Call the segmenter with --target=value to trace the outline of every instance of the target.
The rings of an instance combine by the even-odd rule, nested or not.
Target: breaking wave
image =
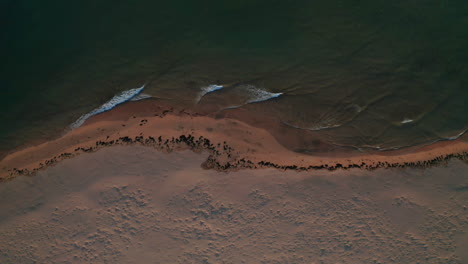
[[[200,92],[196,98],[196,103],[198,103],[201,99],[201,98],[207,94],[223,88],[223,86],[221,85],[212,84],[205,87],[202,87]]]
[[[284,93],[275,93],[269,92],[260,88],[258,88],[253,85],[247,85],[243,84],[241,85],[237,85],[230,88],[230,91],[235,93],[241,98],[243,98],[243,102],[239,102],[239,105],[233,106],[233,108],[240,107],[247,104],[256,103],[266,101],[280,96]],[[215,91],[223,89],[225,86],[213,84],[201,88],[201,90],[196,98],[196,103],[199,103],[200,101],[205,95]]]
[[[75,129],[79,127],[89,118],[100,113],[110,110],[116,106],[120,104],[130,100],[134,98],[144,89],[145,85],[144,85],[139,88],[136,88],[124,91],[117,95],[116,95],[108,101],[99,107],[83,115],[70,125],[70,128]],[[145,98],[141,98],[139,99],[143,99]]]
[[[275,93],[269,92],[260,88],[255,87],[254,85],[250,85],[243,84],[233,87],[231,91],[234,91],[241,99],[237,104],[224,107],[219,111],[227,110],[236,109],[244,106],[248,104],[263,102],[280,96],[284,93]]]
[[[413,122],[414,120],[407,118],[406,118],[400,122],[402,123],[400,124],[405,124]]]
[[[466,132],[467,134],[468,129],[466,129],[453,136],[446,137],[445,139],[448,140],[455,140],[459,138],[465,134]]]
[[[280,96],[284,93],[273,93],[263,90],[252,85],[246,85],[245,88],[247,90],[249,97],[245,104],[256,103],[266,101]]]
[[[141,94],[138,94],[131,98],[129,101],[137,101],[149,98],[153,98],[153,96],[148,94],[143,93],[139,93]]]

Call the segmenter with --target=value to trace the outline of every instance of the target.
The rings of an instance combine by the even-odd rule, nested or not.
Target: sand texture
[[[204,151],[210,154],[203,163],[203,167],[219,170],[235,170],[245,168],[275,168],[283,170],[297,170],[301,171],[322,169],[327,170],[358,168],[368,169],[398,167],[426,167],[446,161],[452,158],[466,159],[468,155],[468,143],[462,140],[458,140],[438,142],[430,145],[399,150],[368,153],[346,150],[323,152],[313,155],[295,152],[280,144],[272,134],[273,124],[270,130],[266,124],[256,127],[249,125],[253,120],[240,121],[236,119],[203,116],[197,113],[175,108],[160,101],[151,99],[137,102],[130,102],[92,118],[83,126],[66,134],[58,139],[11,153],[0,161],[0,179],[5,180],[20,175],[28,175],[55,164],[60,161],[85,152],[92,152],[107,146],[135,144],[149,146],[164,152],[170,152],[176,150],[190,149],[196,152]],[[321,144],[317,144],[318,149],[326,148]],[[290,140],[298,140],[297,136]],[[280,131],[275,128],[276,134]]]
[[[208,153],[198,154],[191,151],[182,151],[166,154],[156,149],[139,146],[116,146],[64,161],[31,177],[21,176],[0,185],[0,263],[265,263],[324,263],[429,263],[460,264],[468,262],[467,207],[468,197],[467,164],[457,159],[451,160],[447,165],[427,169],[409,168],[393,168],[385,170],[348,170],[299,172],[271,169],[222,172],[201,169],[199,165],[207,159]]]

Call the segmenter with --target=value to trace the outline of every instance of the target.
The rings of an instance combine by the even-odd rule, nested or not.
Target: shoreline
[[[209,153],[208,159],[201,165],[205,168],[226,171],[245,169],[272,168],[283,170],[307,171],[312,170],[329,170],[357,168],[370,170],[379,168],[428,167],[442,163],[453,158],[468,160],[468,143],[460,139],[449,141],[440,141],[432,144],[382,152],[368,153],[359,153],[355,151],[343,151],[313,155],[295,152],[280,144],[271,133],[266,130],[264,125],[259,128],[238,120],[227,117],[218,118],[183,109],[179,109],[157,99],[147,99],[139,101],[124,103],[111,110],[92,117],[81,127],[67,133],[56,139],[34,146],[23,148],[8,154],[0,161],[0,181],[8,180],[20,175],[30,175],[54,165],[62,160],[74,157],[82,153],[93,152],[105,147],[120,145],[131,145],[136,144],[152,147],[165,152],[169,152],[187,149],[197,152],[205,151]]]

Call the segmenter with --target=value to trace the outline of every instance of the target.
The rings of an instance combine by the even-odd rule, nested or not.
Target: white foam
[[[459,138],[463,135],[468,131],[468,129],[466,129],[462,131],[456,135],[449,137],[445,138],[448,140],[455,140]]]
[[[403,121],[401,121],[401,124],[404,124],[413,122],[414,120],[406,118],[405,117]]]
[[[272,93],[262,89],[256,87],[252,85],[248,85],[244,87],[248,92],[250,97],[246,102],[246,104],[266,101],[280,96],[284,93]]]
[[[196,99],[196,103],[198,103],[201,99],[201,98],[207,94],[221,89],[223,88],[225,88],[221,85],[212,84],[205,87],[202,87],[201,90]]]
[[[79,127],[89,118],[100,113],[110,110],[116,106],[120,104],[130,100],[133,98],[137,95],[144,89],[145,85],[141,86],[143,87],[137,88],[136,88],[124,91],[117,95],[116,95],[108,101],[99,107],[83,115],[70,125],[70,128],[74,129]]]
[[[336,128],[342,126],[342,124],[330,125],[329,126],[317,124],[313,124],[306,127],[301,127],[281,120],[282,123],[288,126],[299,129],[302,129],[314,131],[318,131],[327,129]]]
[[[313,131],[318,131],[328,129],[340,127],[342,126],[342,124],[326,125],[314,124],[316,125],[312,125],[306,129]]]
[[[134,97],[129,100],[130,101],[137,101],[149,98],[150,98],[154,97],[148,94],[142,93],[135,95]]]
[[[284,93],[272,93],[265,90],[263,90],[252,85],[240,85],[236,87],[235,86],[236,91],[240,93],[244,100],[238,105],[233,105],[225,107],[218,111],[235,109],[239,108],[248,104],[261,102],[276,98],[282,95]]]

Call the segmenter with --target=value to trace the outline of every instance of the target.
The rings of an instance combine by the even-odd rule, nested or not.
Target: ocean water
[[[343,0],[339,1],[153,1],[66,1],[0,0],[0,52],[2,60],[0,75],[0,152],[5,152],[35,140],[55,137],[84,115],[95,110],[122,92],[145,85],[143,93],[192,108],[214,103],[217,111],[229,112],[241,109],[273,118],[292,130],[316,135],[333,145],[368,150],[384,150],[453,139],[465,133],[468,127],[468,2],[464,0],[360,1]],[[305,145],[300,149],[313,151],[313,146]]]

